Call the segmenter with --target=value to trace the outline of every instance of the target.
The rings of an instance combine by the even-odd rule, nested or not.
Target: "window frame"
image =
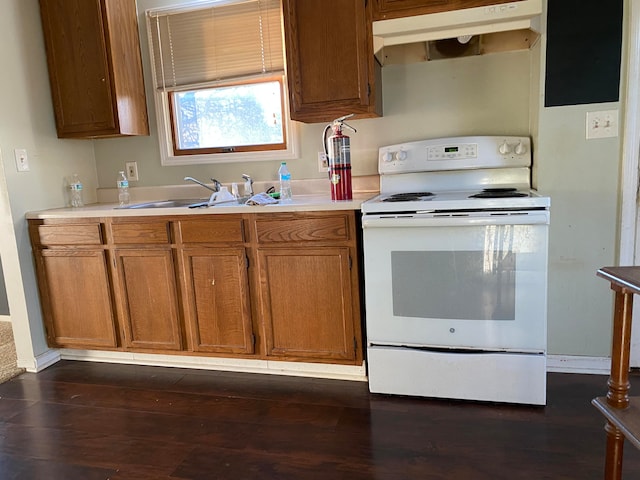
[[[268,151],[270,150],[285,151],[288,139],[285,124],[286,115],[284,105],[284,84],[285,78],[281,75],[271,75],[262,77],[255,77],[249,80],[239,78],[217,84],[204,87],[181,89],[173,89],[168,93],[169,111],[172,132],[173,156],[184,156],[214,154],[214,155],[226,153],[243,152],[243,153]],[[284,143],[243,145],[220,147],[213,147],[182,149],[178,148],[179,142],[178,138],[179,130],[177,127],[175,113],[175,94],[190,91],[238,86],[242,86],[268,82],[278,82],[280,91],[281,105],[282,130]]]
[[[161,163],[162,166],[176,166],[200,164],[234,163],[252,161],[274,161],[295,160],[300,158],[300,142],[298,122],[291,120],[287,76],[285,71],[231,78],[213,82],[183,85],[176,87],[155,88],[155,80],[152,80],[152,87]],[[198,149],[197,153],[176,153],[176,144],[174,138],[171,95],[175,92],[189,91],[201,88],[247,83],[267,78],[279,80],[281,86],[282,104],[282,115],[283,129],[286,148],[282,149],[267,148],[259,150],[238,147],[233,153],[222,149]],[[191,3],[181,7],[155,8],[147,10],[148,47],[152,78],[156,79],[156,68],[153,61],[153,42],[150,30],[150,14],[160,11],[171,12],[188,11],[194,7]],[[221,1],[207,1],[197,6],[234,3],[241,0]]]

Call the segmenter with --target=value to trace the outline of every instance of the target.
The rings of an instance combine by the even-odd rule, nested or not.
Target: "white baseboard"
[[[211,357],[146,354],[142,353],[84,350],[62,349],[58,350],[52,349],[35,358],[35,366],[17,365],[35,374],[62,359],[127,364],[228,371],[251,373],[274,374],[361,381],[367,381],[366,365],[359,366],[324,364]],[[547,355],[547,372],[564,373],[610,375],[610,358],[568,355]]]
[[[159,366],[196,369],[284,375],[359,381],[367,381],[366,368],[364,364],[360,366],[295,362],[209,357],[151,354],[123,352],[83,350],[64,349],[56,351],[60,359],[127,364]]]
[[[610,371],[611,361],[610,357],[599,357],[559,355],[547,355],[547,372],[586,374],[594,374],[609,375]]]
[[[59,350],[51,349],[38,356],[33,359],[33,361],[28,364],[24,365],[18,359],[17,366],[20,368],[25,368],[26,372],[37,373],[56,363],[61,359],[61,355]]]

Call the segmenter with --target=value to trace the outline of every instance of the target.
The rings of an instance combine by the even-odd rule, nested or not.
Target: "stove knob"
[[[395,156],[397,160],[399,160],[401,161],[406,159],[407,157],[407,152],[403,150],[399,150],[401,151],[396,152]]]
[[[506,140],[500,145],[499,149],[499,153],[503,155],[510,153],[511,149]]]
[[[385,162],[391,162],[393,159],[393,155],[389,152],[387,152],[383,154],[382,160]]]
[[[526,148],[522,142],[521,140],[516,146],[514,151],[517,155],[521,155],[525,153],[526,153]]]

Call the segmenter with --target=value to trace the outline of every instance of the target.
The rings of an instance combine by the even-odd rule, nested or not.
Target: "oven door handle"
[[[413,216],[399,216],[395,217],[372,215],[364,216],[362,222],[362,228],[391,228],[406,227],[410,228],[427,227],[474,226],[505,225],[540,225],[549,224],[549,211],[541,211],[539,212],[528,212],[521,214],[500,214],[476,216],[475,215],[463,216],[453,216],[449,215],[437,216],[431,214],[424,216],[417,214]]]

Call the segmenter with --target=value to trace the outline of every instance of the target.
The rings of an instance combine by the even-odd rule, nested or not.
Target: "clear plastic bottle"
[[[129,187],[129,183],[124,171],[120,171],[117,178],[118,198],[120,206],[124,206],[128,205],[130,200]]]
[[[287,167],[286,162],[282,162],[278,171],[280,186],[280,202],[288,202],[292,200],[291,179],[291,175]]]
[[[74,173],[69,184],[70,194],[70,203],[72,207],[83,207],[83,199],[82,195],[83,185],[78,175]]]

